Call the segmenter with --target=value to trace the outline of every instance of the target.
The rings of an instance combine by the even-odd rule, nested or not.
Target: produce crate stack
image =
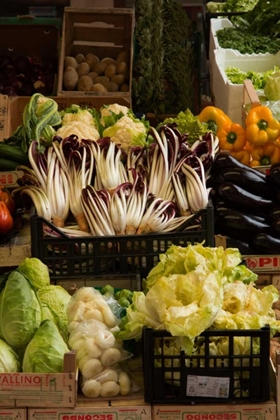
[[[133,42],[134,14],[133,9],[120,9],[92,8],[86,9],[66,7],[64,11],[64,16],[58,80],[58,96],[96,96],[100,98],[109,98],[117,103],[119,98],[131,108],[131,88],[132,76]]]

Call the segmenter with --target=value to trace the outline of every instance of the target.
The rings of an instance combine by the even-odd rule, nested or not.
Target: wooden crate
[[[9,133],[9,128],[8,109],[8,96],[6,95],[1,95],[0,93],[0,141],[3,141],[3,139],[8,137]]]
[[[68,95],[73,96],[86,96],[111,97],[116,98],[121,97],[126,101],[127,106],[131,107],[131,97],[133,50],[134,11],[130,8],[113,8],[109,9],[103,8],[90,8],[82,9],[66,7],[64,13],[62,36],[62,45],[59,65],[58,84],[57,92],[58,96],[64,96]],[[128,63],[129,65],[129,73],[128,80],[129,88],[128,92],[108,92],[102,94],[90,91],[67,91],[63,85],[64,60],[66,56],[75,56],[80,53],[84,55],[91,53],[97,56],[101,59],[108,57],[115,59],[121,51],[127,51],[129,55]]]

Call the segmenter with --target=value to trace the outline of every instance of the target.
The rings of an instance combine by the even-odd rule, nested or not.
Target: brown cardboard
[[[13,407],[74,407],[76,403],[77,389],[77,374],[74,368],[75,358],[75,353],[71,352],[65,355],[65,361],[64,365],[65,369],[64,373],[45,374],[37,373],[0,373],[0,407],[6,406]]]
[[[72,409],[68,408],[56,408],[51,410],[47,409],[28,409],[28,418],[34,420],[151,420],[151,406],[139,400],[123,401],[121,399],[117,399],[121,405],[111,404],[111,401],[96,401],[93,399],[88,399],[86,406],[80,405]]]
[[[0,419],[3,420],[26,420],[27,418],[27,409],[25,408],[0,408]]]
[[[239,404],[230,404],[214,405],[210,404],[206,405],[175,406],[163,405],[155,405],[152,409],[152,419],[155,420],[276,420],[276,403],[273,401],[263,403]]]

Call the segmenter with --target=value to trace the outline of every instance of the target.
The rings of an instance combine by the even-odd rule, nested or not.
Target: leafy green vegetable
[[[48,268],[40,259],[33,257],[29,258],[26,258],[22,260],[17,269],[26,277],[34,288],[36,290],[43,287],[50,285],[50,277]]]
[[[101,293],[102,295],[113,296],[114,296],[115,292],[114,287],[108,284],[103,287],[102,286]]]
[[[214,13],[223,12],[221,13],[230,12],[244,12],[252,10],[255,6],[257,4],[258,0],[226,0],[228,1],[220,2],[211,1],[207,3],[206,4],[206,10],[210,12],[210,13]]]
[[[266,98],[270,101],[276,101],[280,100],[280,71],[275,71],[277,72],[273,73],[267,77],[266,82],[264,87],[264,91]]]
[[[16,270],[11,272],[5,286],[0,295],[0,327],[1,335],[8,344],[14,348],[23,347],[29,342],[39,327],[41,320],[41,309],[40,304],[34,291],[29,282],[19,271]]]
[[[44,320],[37,331],[34,336],[28,344],[25,351],[24,355],[22,368],[23,372],[38,373],[59,373],[63,372],[64,354],[69,350],[66,344],[62,338],[55,324],[50,320]]]
[[[268,36],[252,34],[246,32],[246,31],[233,27],[229,27],[218,30],[216,34],[220,48],[239,50],[238,51],[243,54],[253,54],[266,53],[275,54],[279,51],[280,47],[280,39],[272,39]]]
[[[9,373],[19,372],[20,370],[20,364],[18,356],[15,352],[10,345],[7,344],[4,340],[0,339],[0,373],[6,373],[11,372]]]
[[[267,81],[279,68],[278,66],[274,66],[273,69],[270,69],[264,72],[257,72],[252,70],[248,71],[243,71],[236,67],[229,66],[231,67],[226,68],[225,73],[230,82],[234,84],[243,84],[244,80],[248,79],[251,80],[253,85],[255,89],[259,90],[264,89],[265,86]]]
[[[132,304],[127,308],[126,315],[119,324],[120,330],[115,336],[120,339],[140,339],[144,325],[154,329],[165,329],[174,336],[183,338],[179,341],[187,353],[191,354],[194,348],[196,338],[207,329],[221,329],[235,328],[239,329],[254,328],[258,329],[268,324],[271,328],[272,334],[280,330],[280,321],[277,321],[272,308],[273,303],[279,299],[279,291],[273,286],[269,286],[262,289],[256,289],[254,282],[258,276],[241,263],[241,255],[238,249],[232,248],[223,249],[223,247],[211,248],[200,244],[184,247],[172,245],[165,254],[160,255],[160,262],[150,272],[146,280],[146,292],[134,292]]]
[[[280,14],[280,0],[271,1],[263,0],[259,0],[254,8],[240,16],[236,16],[231,19],[235,26],[218,30],[216,34],[220,47],[225,48],[235,49],[243,54],[247,53],[250,54],[267,53],[276,54],[280,48],[280,40],[279,36],[280,32],[279,18]]]
[[[39,289],[37,292],[38,297],[42,305],[47,306],[48,310],[43,307],[43,319],[50,319],[55,322],[64,340],[67,341],[68,337],[68,330],[67,332],[68,321],[66,313],[66,309],[69,302],[71,298],[71,296],[65,289],[58,285],[51,285]]]
[[[171,117],[165,119],[161,125],[170,124],[175,124],[177,129],[179,130],[181,134],[187,134],[187,139],[189,144],[193,144],[199,137],[209,131],[208,125],[205,123],[199,121],[198,116],[194,116],[190,109],[186,109],[186,112],[180,111],[177,116],[173,118]]]

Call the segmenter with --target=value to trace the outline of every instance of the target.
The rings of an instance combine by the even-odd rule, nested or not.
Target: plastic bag
[[[113,313],[108,304],[101,294],[96,289],[89,287],[83,287],[75,292],[71,299],[67,308],[68,325],[69,333],[69,347],[76,352],[77,364],[82,376],[82,391],[84,395],[93,398],[100,397],[111,397],[119,394],[126,395],[131,391],[131,382],[128,374],[120,368],[119,363],[133,355],[124,349],[122,340],[116,340],[114,332],[119,330],[117,317]]]

